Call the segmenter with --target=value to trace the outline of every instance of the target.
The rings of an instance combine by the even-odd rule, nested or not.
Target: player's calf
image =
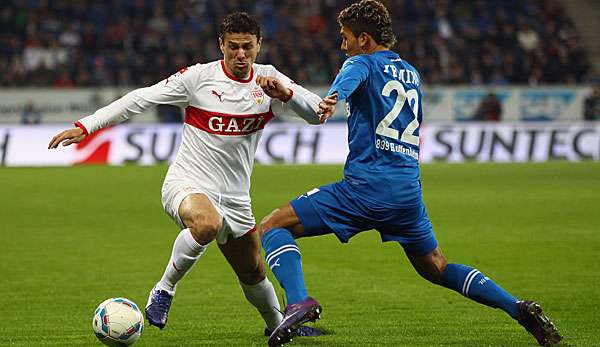
[[[443,274],[448,264],[439,247],[438,247],[426,255],[420,256],[415,256],[407,253],[407,256],[417,273],[425,279],[435,284],[443,285]]]
[[[301,253],[290,231],[284,228],[273,228],[262,236],[262,244],[265,251],[266,262],[284,289],[288,303],[293,304],[300,302],[307,299],[308,295],[304,280],[302,269]]]

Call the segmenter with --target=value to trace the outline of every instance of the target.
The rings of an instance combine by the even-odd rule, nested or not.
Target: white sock
[[[186,228],[181,231],[175,240],[172,251],[171,257],[162,277],[156,286],[159,289],[167,291],[172,295],[175,293],[177,283],[179,282],[192,267],[204,252],[206,250],[207,246],[200,245],[193,237],[189,229]]]
[[[280,311],[280,307],[273,285],[266,277],[264,280],[254,285],[248,285],[241,282],[240,283],[246,298],[251,304],[255,306],[263,318],[269,330],[273,331],[280,323],[283,317]]]

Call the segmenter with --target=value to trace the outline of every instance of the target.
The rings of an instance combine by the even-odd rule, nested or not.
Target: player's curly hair
[[[255,35],[257,37],[257,41],[261,39],[261,29],[257,21],[253,18],[246,12],[235,12],[227,15],[223,20],[220,26],[219,31],[219,38],[223,39],[225,33],[247,33]]]
[[[394,46],[396,42],[396,38],[393,32],[390,14],[385,6],[378,1],[374,0],[363,0],[353,4],[342,10],[338,16],[338,23],[349,28],[355,36],[359,36],[363,32],[370,34],[375,41],[377,43],[390,48]]]

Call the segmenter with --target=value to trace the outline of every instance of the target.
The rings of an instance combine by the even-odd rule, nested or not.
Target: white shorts
[[[252,211],[251,204],[248,202],[241,203],[225,197],[218,193],[213,192],[205,188],[200,187],[192,182],[184,180],[165,180],[162,189],[162,203],[165,210],[181,229],[186,228],[178,213],[180,204],[188,195],[198,193],[206,195],[222,218],[222,229],[218,232],[216,240],[220,244],[225,244],[230,234],[234,238],[239,238],[247,233],[255,230],[256,224]]]

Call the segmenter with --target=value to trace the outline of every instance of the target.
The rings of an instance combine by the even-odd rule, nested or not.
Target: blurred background
[[[265,39],[257,62],[271,64],[297,82],[324,96],[343,60],[336,16],[349,1],[317,0],[175,0],[0,0],[0,269],[3,279],[0,283],[0,346],[99,346],[89,324],[94,308],[107,297],[123,296],[142,304],[163,270],[178,228],[161,210],[160,184],[181,140],[182,109],[162,105],[117,126],[96,132],[77,145],[47,150],[53,135],[131,90],[156,83],[188,65],[220,59],[216,29],[227,12],[245,10],[260,19]],[[450,260],[474,265],[519,297],[539,300],[565,337],[565,346],[599,346],[600,273],[595,262],[600,246],[600,88],[600,0],[383,0],[392,13],[398,42],[394,49],[421,72],[424,120],[419,127],[421,172],[425,199],[437,237]],[[327,333],[315,341],[295,341],[296,345],[335,346],[532,346],[533,340],[501,312],[471,303],[442,288],[423,283],[394,243],[381,244],[378,234],[366,231],[342,247],[333,235],[299,240],[308,289],[326,306],[326,317],[316,325]],[[278,102],[272,104],[277,116],[264,128],[256,155],[256,163],[313,164],[319,165],[256,165],[252,177],[253,211],[258,221],[278,206],[317,186],[341,179],[347,148],[344,105],[325,126],[306,125]],[[180,285],[165,331],[147,328],[137,346],[264,346],[263,323],[243,298],[238,282],[214,245]]]
[[[594,0],[561,1],[557,0],[389,0],[384,2],[391,11],[398,42],[394,49],[420,71],[423,82],[425,121],[421,128],[423,160],[495,160],[600,159],[600,143],[597,125],[580,122],[600,120],[600,90],[597,86],[600,69],[599,2]],[[65,164],[57,157],[49,162],[31,146],[31,152],[10,153],[7,142],[31,135],[15,124],[38,125],[64,125],[91,113],[135,88],[154,84],[186,66],[221,59],[217,38],[218,25],[227,13],[242,10],[253,14],[262,24],[264,39],[258,62],[271,64],[296,81],[323,95],[345,58],[339,49],[337,13],[351,1],[315,0],[284,1],[132,0],[93,1],[5,0],[0,6],[0,127],[0,150],[3,165],[28,165]],[[276,121],[291,122],[289,126],[275,125],[281,154],[263,156],[259,150],[259,161],[343,162],[345,154],[343,145],[338,155],[321,159],[315,140],[321,130],[306,130],[288,110],[275,105]],[[131,120],[132,124],[182,123],[182,110],[164,104]],[[169,134],[162,142],[164,128],[170,134],[175,128],[150,126],[158,135],[163,157],[171,158]],[[334,121],[345,121],[345,107],[339,107]],[[344,132],[343,125],[333,124],[328,131]],[[26,154],[40,158],[28,161],[15,158]],[[482,157],[479,152],[495,151],[496,146],[500,152]],[[143,157],[151,144],[140,144]],[[297,129],[284,136],[280,132],[290,128]],[[298,135],[302,146],[295,148]],[[131,134],[123,133],[125,143]],[[140,163],[153,163],[152,158]]]

